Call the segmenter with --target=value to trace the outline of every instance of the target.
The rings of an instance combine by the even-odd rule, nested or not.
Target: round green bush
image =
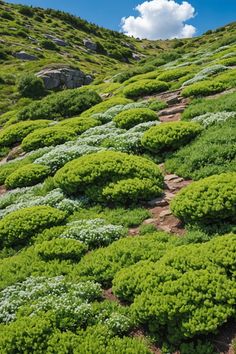
[[[159,125],[152,127],[147,131],[144,134],[141,140],[142,145],[149,150],[153,152],[162,152],[166,150],[175,150],[182,146],[182,145],[186,144],[198,134],[201,132],[202,128],[199,123],[187,122],[169,122],[167,123],[163,123]]]
[[[55,125],[55,126],[48,127],[46,128],[38,129],[26,136],[23,140],[21,145],[24,151],[30,151],[47,146],[54,146],[65,143],[67,141],[75,139],[77,135],[76,134],[72,129],[60,126]]]
[[[200,96],[206,96],[224,91],[227,87],[227,84],[222,82],[213,81],[207,80],[209,81],[198,82],[189,86],[182,90],[182,95],[183,97]]]
[[[9,126],[5,128],[0,131],[0,146],[5,146],[9,147],[13,146],[13,145],[21,142],[28,134],[37,129],[44,128],[48,126],[51,122],[50,120],[34,120],[36,121],[31,121],[19,122],[15,124]]]
[[[227,219],[231,220],[235,220],[236,216],[236,173],[225,173],[223,174],[211,176],[193,183],[181,190],[171,202],[171,210],[177,217],[186,222],[196,221],[198,222],[211,223],[215,221],[223,220]]]
[[[163,177],[158,166],[151,161],[141,157],[129,155],[125,153],[108,151],[105,151],[81,157],[68,163],[55,174],[55,183],[67,193],[75,195],[82,194],[90,198],[95,201],[108,202],[111,198],[113,202],[120,202],[123,197],[122,203],[127,204],[132,196],[136,202],[139,199],[146,200],[150,198],[150,191],[154,193],[153,197],[159,195],[163,186]],[[136,179],[140,179],[138,185],[135,185]],[[140,181],[144,178],[144,182]]]
[[[47,228],[63,223],[66,217],[65,213],[57,209],[47,206],[35,206],[22,209],[11,213],[4,217],[0,222],[0,242],[5,246],[13,246],[24,245],[29,242],[31,237]]]
[[[73,239],[69,239],[58,238],[51,240],[42,242],[42,243],[35,246],[35,250],[38,255],[45,261],[49,261],[54,259],[65,260],[79,261],[88,248],[85,244],[79,241]]]
[[[72,117],[74,118],[69,118],[62,121],[58,123],[58,126],[63,127],[66,129],[68,128],[75,132],[77,134],[81,134],[87,130],[88,129],[96,126],[101,124],[100,121],[94,118],[88,117],[84,118],[80,117]]]
[[[42,79],[37,77],[37,76],[30,74],[28,74],[23,76],[19,79],[18,86],[18,90],[21,96],[25,97],[34,98],[39,98],[43,96],[45,92],[45,89],[44,84]]]
[[[67,118],[75,116],[79,114],[100,102],[101,102],[101,98],[97,93],[86,87],[83,88],[66,90],[61,92],[54,93],[45,97],[41,101],[33,102],[28,105],[18,113],[18,120],[25,120],[48,119],[48,118],[57,120],[63,118]]]
[[[155,80],[139,80],[138,82],[132,83],[125,87],[123,91],[123,94],[128,98],[137,98],[141,96],[163,92],[168,90],[169,86],[167,83],[161,81]]]
[[[131,109],[124,111],[123,111],[116,115],[114,119],[113,120],[119,128],[129,129],[133,127],[138,124],[150,121],[154,121],[159,119],[158,118],[155,112],[150,109],[146,108],[133,108],[135,109]]]
[[[9,189],[19,188],[23,187],[32,186],[38,183],[43,181],[49,174],[51,170],[47,167],[42,165],[34,164],[32,163],[25,166],[21,167],[8,176],[5,182],[5,186]]]
[[[97,104],[85,111],[81,114],[81,117],[88,116],[90,116],[94,114],[103,113],[109,109],[117,105],[125,105],[133,102],[132,101],[132,100],[122,97],[112,97],[108,99],[101,102]]]

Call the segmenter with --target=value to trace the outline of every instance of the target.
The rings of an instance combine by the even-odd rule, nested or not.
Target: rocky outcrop
[[[21,51],[16,53],[14,54],[16,55],[14,55],[17,59],[29,61],[37,60],[38,59],[37,56],[24,52],[26,51]]]
[[[88,39],[84,39],[83,42],[85,47],[90,50],[95,51],[97,51],[97,44]]]
[[[67,46],[68,44],[68,43],[61,39],[57,37],[50,35],[46,34],[45,37],[51,40],[56,44],[60,46]]]
[[[83,86],[83,85],[87,85],[93,81],[92,77],[89,75],[87,75],[78,69],[74,69],[69,67],[59,67],[55,68],[46,68],[37,73],[36,76],[41,78],[44,82],[45,87],[47,90],[60,89],[66,88],[67,89],[71,89]]]

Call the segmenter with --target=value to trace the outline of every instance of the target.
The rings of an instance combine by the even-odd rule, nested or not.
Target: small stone
[[[160,214],[159,217],[160,215],[160,219],[162,222],[165,218],[166,217],[171,215],[171,212],[168,208],[167,210],[163,210]]]
[[[83,42],[85,47],[90,50],[95,51],[97,51],[97,44],[88,39],[84,39]]]
[[[34,55],[27,53],[23,51],[22,51],[15,53],[15,56],[17,59],[31,61],[39,59]]]
[[[153,218],[148,218],[150,219],[146,219],[143,223],[143,225],[146,225],[155,224],[155,221],[157,221]]]

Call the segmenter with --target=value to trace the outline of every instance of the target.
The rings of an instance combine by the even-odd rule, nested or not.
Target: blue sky
[[[121,29],[120,24],[121,18],[131,16],[129,15],[137,16],[138,14],[134,9],[137,5],[143,2],[145,0],[121,0],[117,1],[111,0],[80,0],[76,1],[70,0],[61,0],[57,1],[53,0],[8,0],[8,2],[25,4],[34,6],[54,8],[69,12],[79,16],[92,22],[107,28],[118,30]],[[207,30],[219,27],[236,20],[236,0],[187,0],[196,9],[196,16],[185,23],[192,25],[196,28],[196,35],[199,35]],[[182,0],[176,0],[177,3],[182,3]]]

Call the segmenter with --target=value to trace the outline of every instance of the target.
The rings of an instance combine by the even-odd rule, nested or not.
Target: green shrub
[[[48,120],[36,120],[34,121],[19,122],[15,124],[14,124],[2,129],[0,132],[0,146],[5,146],[10,147],[15,145],[13,144],[19,143],[30,133],[34,130],[41,128],[47,127],[50,123],[52,121]]]
[[[230,219],[235,219],[236,207],[236,173],[229,173],[227,174],[215,175],[193,183],[190,185],[182,189],[171,202],[171,209],[174,214],[175,215],[186,222],[196,221],[209,222]]]
[[[11,213],[4,217],[0,222],[0,239],[3,245],[16,247],[19,245],[23,245],[29,242],[31,237],[47,228],[60,224],[65,220],[66,214],[60,210],[47,206],[35,206],[33,207],[25,208]]]
[[[72,140],[76,138],[76,134],[72,129],[61,126],[56,125],[54,126],[48,127],[46,128],[38,129],[26,136],[23,140],[21,145],[24,151],[30,151],[47,146],[54,146],[65,143],[67,141]]]
[[[34,98],[38,98],[42,97],[45,93],[45,89],[44,84],[42,79],[37,77],[37,76],[30,74],[26,75],[25,75],[20,78],[18,84],[18,90],[21,96],[25,97]]]
[[[185,178],[190,178],[196,180],[212,175],[227,172],[236,172],[236,161],[235,163],[236,156],[236,123],[235,119],[230,119],[225,122],[210,127],[206,130],[195,140],[190,144],[177,151],[172,157],[165,162],[165,167],[167,171],[174,173]]]
[[[182,95],[183,97],[200,96],[206,96],[224,91],[227,87],[227,84],[222,82],[215,81],[209,80],[204,80],[206,81],[198,82],[187,87],[182,90]]]
[[[163,72],[159,75],[158,76],[158,80],[166,82],[173,81],[178,79],[192,72],[191,68],[178,68],[176,69],[167,70]]]
[[[58,46],[52,41],[47,39],[45,39],[40,42],[42,43],[40,43],[42,48],[49,50],[56,51],[58,50]]]
[[[0,14],[1,17],[8,20],[13,21],[14,21],[14,17],[10,12],[6,11],[2,11]]]
[[[155,195],[160,194],[163,183],[163,178],[161,173],[159,167],[152,162],[142,157],[134,156],[119,152],[105,151],[81,157],[68,163],[56,173],[55,178],[56,184],[65,191],[70,194],[83,194],[95,201],[109,202],[111,194],[113,194],[112,199],[114,202],[119,201],[122,195],[124,204],[130,201],[131,194],[136,200],[138,199],[145,200],[150,198],[150,191],[155,189]],[[139,183],[139,186],[135,186],[132,182],[133,178],[138,179],[144,179],[145,183]],[[126,191],[122,193],[122,189],[125,185],[127,181]],[[118,192],[117,201],[115,196]],[[154,184],[156,184],[154,189]]]
[[[140,81],[130,84],[124,88],[123,92],[126,97],[131,98],[139,98],[137,97],[153,94],[162,92],[168,90],[169,86],[164,82],[156,80],[140,80]]]
[[[28,17],[32,17],[34,14],[34,9],[33,11],[32,7],[23,5],[20,5],[19,9],[19,13],[23,15]]]
[[[72,117],[74,118],[70,118],[63,120],[64,121],[58,123],[58,126],[68,128],[72,130],[77,134],[81,134],[87,130],[87,129],[100,125],[100,121],[94,118],[88,117],[84,118],[80,117]]]
[[[36,245],[35,248],[36,253],[45,261],[49,261],[54,259],[65,260],[79,261],[84,254],[87,250],[87,246],[83,243],[79,241],[73,239],[69,239],[57,238],[49,241],[45,241],[40,244]]]
[[[211,112],[214,113],[225,111],[227,112],[231,112],[236,111],[236,93],[234,92],[235,93],[225,94],[216,99],[197,99],[192,101],[190,105],[186,108],[182,115],[182,119],[187,120],[191,119],[197,116],[203,115],[203,114]]]
[[[150,121],[154,121],[159,119],[158,118],[155,112],[150,109],[146,108],[133,108],[135,109],[131,109],[123,111],[116,115],[114,119],[113,120],[119,128],[129,129],[138,124]]]
[[[191,122],[190,123],[186,122],[170,122],[166,123],[163,123],[159,125],[152,127],[147,131],[144,134],[141,140],[143,146],[149,150],[153,152],[162,152],[170,150],[175,150],[179,148],[183,145],[186,144],[200,133],[202,129],[200,124]]]
[[[103,113],[114,106],[119,105],[125,105],[131,103],[132,101],[128,99],[121,97],[113,97],[97,104],[93,107],[89,109],[88,109],[82,113],[81,117],[86,116],[88,116],[99,113]]]
[[[58,119],[70,117],[75,116],[79,114],[93,106],[102,101],[99,95],[93,91],[87,88],[82,88],[80,89],[76,89],[68,90],[52,94],[44,98],[40,101],[34,102],[29,105],[19,112],[18,117],[19,120],[42,119]]]
[[[29,164],[27,165],[22,167],[18,169],[14,172],[8,176],[5,182],[5,186],[9,189],[19,188],[24,187],[31,186],[43,181],[48,175],[51,171],[46,167],[42,165],[33,164]]]
[[[203,268],[202,270],[190,271],[182,275],[179,279],[173,280],[160,281],[160,284],[153,288],[149,288],[140,295],[136,297],[131,308],[139,323],[148,326],[150,331],[155,334],[165,334],[171,342],[177,344],[187,337],[191,338],[197,335],[213,332],[221,325],[227,321],[235,312],[233,305],[235,301],[235,289],[231,280],[227,279],[226,275],[222,274],[218,271],[211,272]]]

